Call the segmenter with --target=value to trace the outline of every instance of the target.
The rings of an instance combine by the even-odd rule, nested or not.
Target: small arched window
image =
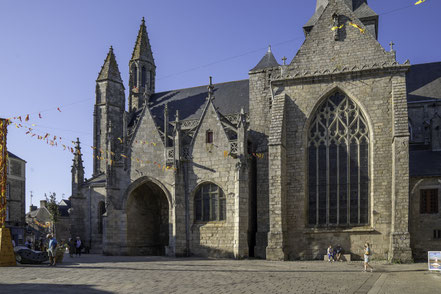
[[[144,66],[143,65],[141,72],[141,86],[144,87],[145,87],[146,83],[146,70]]]
[[[100,201],[98,205],[98,233],[101,234],[103,233],[103,214],[105,214],[106,210],[105,206],[105,202],[104,201]]]
[[[194,207],[195,211],[195,221],[221,221],[226,219],[226,199],[222,189],[218,186],[212,183],[205,183],[200,186],[197,191],[195,197]]]
[[[213,132],[214,131],[208,130],[206,132],[206,143],[208,144],[212,144],[214,139]]]

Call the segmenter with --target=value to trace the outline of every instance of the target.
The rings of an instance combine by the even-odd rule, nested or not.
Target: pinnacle
[[[99,74],[97,81],[104,80],[111,80],[117,82],[122,83],[121,77],[113,50],[113,46],[110,46],[109,51]]]
[[[132,55],[131,61],[132,60],[139,60],[148,61],[154,64],[154,61],[152,52],[146,28],[145,21],[144,17],[143,16],[142,20],[135,45]]]

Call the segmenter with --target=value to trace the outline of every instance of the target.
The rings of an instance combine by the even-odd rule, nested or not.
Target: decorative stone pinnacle
[[[283,63],[283,65],[286,65],[286,61],[287,59],[285,55],[282,59]]]
[[[271,53],[272,52],[271,47],[271,45],[269,45],[268,48],[268,53]]]
[[[146,18],[142,17],[142,24],[145,24],[145,19]]]
[[[209,92],[208,99],[211,99],[212,97],[213,91],[213,87],[214,89],[212,82],[212,76],[210,76],[209,79],[208,94]]]

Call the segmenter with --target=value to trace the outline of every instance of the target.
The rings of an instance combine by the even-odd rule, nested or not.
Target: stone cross
[[[390,50],[391,52],[394,51],[393,45],[394,47],[395,43],[394,44],[392,40],[389,44],[390,46]]]
[[[282,59],[283,63],[283,65],[286,65],[286,60],[288,59],[284,56]]]

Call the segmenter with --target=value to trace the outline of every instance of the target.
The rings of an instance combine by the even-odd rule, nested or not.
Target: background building
[[[25,195],[26,173],[26,161],[8,151],[6,196],[7,200],[6,217],[6,226],[10,228],[12,237],[17,245],[24,244],[25,230]]]

